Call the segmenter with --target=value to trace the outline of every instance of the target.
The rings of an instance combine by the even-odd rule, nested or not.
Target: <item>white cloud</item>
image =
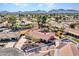
[[[27,4],[25,3],[12,3],[15,5],[21,7],[25,7],[29,5],[27,2]]]
[[[43,4],[38,4],[38,7],[43,7]]]
[[[56,4],[54,3],[42,3],[37,5],[39,6],[37,7],[44,7],[45,6],[49,8],[54,6]]]
[[[38,7],[42,7],[47,6],[45,7],[49,8],[56,6],[54,4],[56,3],[41,3],[37,4]],[[14,3],[14,5],[22,7],[25,7],[31,5],[28,3]]]
[[[23,11],[27,9],[26,8],[31,4],[27,3],[13,3],[13,5],[17,6],[20,11],[23,10]],[[17,8],[16,7],[16,9],[17,9]]]
[[[47,3],[46,5],[48,8],[55,7],[55,4],[53,3]]]
[[[47,8],[47,11],[48,9],[50,10],[53,9],[53,7],[55,7],[55,3],[37,3],[35,7],[33,6],[33,7],[37,9],[41,9],[42,10],[42,7],[44,9],[44,7]],[[14,3],[14,5],[18,6],[19,8],[25,9],[26,8],[27,9],[28,7],[32,6],[32,3]],[[27,8],[26,7],[27,7]]]

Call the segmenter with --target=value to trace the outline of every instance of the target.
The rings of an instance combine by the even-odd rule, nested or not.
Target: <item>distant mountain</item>
[[[0,11],[0,13],[1,13],[5,14],[10,12],[6,11]]]
[[[51,9],[53,10],[49,10],[48,12],[42,10],[30,11],[26,11],[26,13],[79,13],[79,11],[78,10],[66,9],[68,10],[62,9]]]
[[[79,11],[78,10],[66,9],[68,10],[62,9],[54,9],[47,12],[50,13],[79,13]]]
[[[79,13],[79,11],[78,10],[68,9],[67,10],[63,9],[54,9],[50,10],[47,12],[43,10],[30,11],[23,11],[25,12],[21,11],[15,12],[4,11],[0,11],[0,13],[4,14],[8,13],[17,14],[22,13],[20,14],[24,14],[28,13],[26,14],[31,13],[37,13],[35,14],[40,13]]]
[[[26,11],[23,13],[48,13],[45,11],[41,10],[38,10],[34,11]]]

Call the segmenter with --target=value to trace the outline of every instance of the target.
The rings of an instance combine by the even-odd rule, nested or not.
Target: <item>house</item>
[[[67,44],[62,42],[61,44],[60,44],[54,49],[55,51],[54,55],[57,56],[79,56],[79,50],[75,44],[71,43],[67,43]]]
[[[18,40],[18,39],[20,36],[19,32],[0,32],[0,41],[3,40],[9,39],[10,40]]]
[[[11,30],[12,29],[4,28],[0,28],[0,32],[10,32]]]
[[[34,31],[30,31],[29,34],[29,35],[40,39],[40,38],[47,41],[51,39],[52,40],[54,40],[55,36],[55,33],[49,32],[51,33],[46,32],[42,33],[44,32],[40,32],[40,30],[32,30]]]
[[[6,27],[6,25],[1,23],[0,26],[0,28]]]
[[[22,26],[32,24],[32,22],[24,20],[22,21],[17,20],[17,23],[15,23]]]
[[[79,38],[79,31],[78,30],[66,28],[64,31],[66,34],[74,37]]]
[[[13,46],[17,43],[15,42],[9,42],[4,46],[8,48],[9,47],[15,47]]]
[[[3,28],[7,26],[8,22],[9,21],[6,21],[0,24],[0,28]]]
[[[61,48],[60,47],[59,54],[61,56],[79,56],[79,49],[73,44],[70,43],[66,45]]]
[[[17,43],[16,42],[15,48],[17,48],[21,50],[21,48],[25,43],[25,42],[28,40],[24,38],[26,37],[22,36]]]
[[[77,30],[79,30],[79,25],[76,25],[75,28]]]
[[[25,25],[32,24],[32,22],[28,21],[21,21],[20,25]]]

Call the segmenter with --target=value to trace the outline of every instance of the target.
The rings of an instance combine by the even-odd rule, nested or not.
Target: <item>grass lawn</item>
[[[79,42],[79,39],[71,36],[69,36],[71,39],[77,42]]]

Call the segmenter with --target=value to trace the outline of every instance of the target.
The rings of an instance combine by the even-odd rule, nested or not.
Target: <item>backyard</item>
[[[79,39],[71,36],[67,36],[76,42],[79,42]]]

